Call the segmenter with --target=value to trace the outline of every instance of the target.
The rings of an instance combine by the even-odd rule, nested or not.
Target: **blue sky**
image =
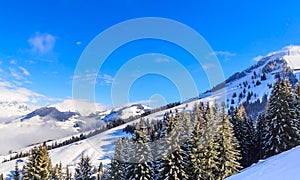
[[[254,58],[282,48],[288,45],[300,45],[300,2],[296,0],[278,1],[195,1],[164,1],[132,0],[90,1],[76,0],[32,1],[11,0],[1,2],[0,11],[0,91],[0,100],[14,99],[19,101],[43,104],[51,103],[72,97],[72,81],[77,63],[83,51],[87,46],[99,33],[116,24],[133,18],[152,17],[160,17],[172,19],[187,25],[197,31],[209,44],[215,52],[220,61],[226,78],[232,74],[245,68],[255,63]],[[206,67],[200,67],[191,55],[174,44],[157,40],[146,39],[129,43],[119,48],[107,58],[99,72],[95,89],[95,95],[96,101],[107,106],[112,106],[111,97],[111,89],[115,76],[119,69],[131,59],[142,54],[153,53],[160,53],[174,58],[188,70],[197,85],[199,92],[205,91],[210,87],[204,72]],[[129,101],[146,101],[153,97],[170,102],[180,100],[179,93],[174,82],[155,74],[149,74],[137,79],[129,91]],[[161,59],[160,62],[168,63],[168,60]]]

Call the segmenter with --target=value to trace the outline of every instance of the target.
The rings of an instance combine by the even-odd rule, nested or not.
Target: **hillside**
[[[243,170],[239,173],[228,178],[226,179],[229,180],[254,180],[252,179],[259,180],[296,180],[300,179],[299,169],[300,165],[300,161],[298,160],[300,155],[300,148],[299,146],[295,148],[283,153],[276,155],[265,160],[261,160],[256,164],[255,164],[250,167]]]

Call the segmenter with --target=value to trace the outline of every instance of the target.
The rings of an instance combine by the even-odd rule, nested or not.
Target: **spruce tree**
[[[295,104],[290,83],[287,80],[283,79],[277,82],[276,82],[272,90],[265,120],[266,126],[266,133],[264,139],[265,158],[269,157],[290,149],[294,147],[299,144],[300,137],[299,132],[298,122]]]
[[[220,152],[218,151],[219,147],[217,146],[219,146],[216,141],[216,137],[217,131],[215,121],[218,118],[219,114],[217,111],[217,107],[215,106],[210,107],[210,105],[208,102],[206,109],[205,116],[204,116],[206,121],[204,135],[203,135],[205,147],[203,152],[204,156],[203,160],[204,162],[203,168],[204,174],[203,173],[204,179],[216,179],[218,170],[218,165],[219,161],[218,160],[219,154]]]
[[[20,178],[20,174],[17,160],[16,162],[15,166],[15,170],[13,178],[15,180],[19,180]]]
[[[111,162],[110,167],[110,177],[112,180],[117,179],[115,180],[120,179],[122,178],[121,161],[121,152],[122,146],[121,139],[118,139],[115,147],[114,157]]]
[[[298,83],[295,89],[295,102],[296,106],[295,104],[297,116],[298,121],[298,125],[296,126],[300,127],[300,81],[298,81]]]
[[[92,177],[92,168],[90,160],[90,157],[89,156],[85,156],[82,152],[82,155],[80,159],[80,161],[75,169],[75,179],[78,180],[90,180],[94,179]]]
[[[241,154],[242,158],[240,162],[243,167],[247,167],[253,163],[255,161],[253,157],[253,152],[255,148],[256,144],[255,137],[255,128],[253,124],[251,119],[248,118],[245,110],[243,105],[242,104],[236,108],[231,118],[231,121],[234,126],[233,128],[234,130],[234,134],[237,139],[239,143],[239,147]]]
[[[239,163],[240,155],[238,148],[239,145],[237,140],[234,135],[233,131],[233,127],[231,123],[229,122],[229,118],[227,114],[226,113],[226,107],[225,103],[222,103],[221,113],[220,116],[220,121],[221,119],[218,129],[218,134],[219,140],[218,138],[219,150],[220,154],[219,155],[219,161],[218,166],[219,166],[218,170],[218,175],[217,179],[224,179],[229,176],[237,172],[238,172],[241,167]]]
[[[192,169],[190,173],[189,172],[189,177],[192,179],[204,179],[204,154],[204,150],[205,148],[203,139],[204,131],[204,118],[203,113],[204,115],[204,110],[203,103],[199,103],[199,108],[197,108],[197,112],[195,117],[194,115],[195,121],[195,123],[193,131],[191,137],[191,152],[190,156],[191,162],[191,167]]]
[[[263,114],[259,114],[257,118],[256,128],[257,140],[257,144],[258,156],[257,154],[258,159],[262,159],[264,156],[264,151],[263,138],[266,132],[265,131],[266,127],[265,122],[265,114],[261,113]]]
[[[164,153],[164,157],[162,161],[160,177],[158,178],[163,179],[175,179],[173,180],[187,179],[187,175],[184,168],[183,158],[180,146],[179,136],[178,125],[179,117],[177,113],[175,117],[170,119],[170,124],[172,125],[168,127],[169,131],[166,138],[164,139],[166,144],[166,149]]]
[[[66,171],[65,180],[71,180],[72,176],[70,171],[68,165],[66,167]]]
[[[41,146],[33,148],[31,151],[31,153],[28,159],[28,162],[26,166],[24,179],[37,180],[42,180],[40,179],[47,180],[51,178],[52,165],[51,167],[51,160],[48,153],[47,148],[46,146],[41,145]]]
[[[128,165],[126,175],[127,175],[126,179],[135,179],[148,180],[153,179],[152,177],[153,173],[152,164],[153,159],[152,157],[151,150],[147,142],[147,140],[146,133],[141,133],[140,132],[139,137],[141,137],[132,143],[131,152],[129,152],[130,156],[130,164]]]

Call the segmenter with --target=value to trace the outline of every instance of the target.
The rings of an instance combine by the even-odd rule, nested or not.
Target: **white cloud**
[[[102,74],[98,75],[97,73],[87,73],[85,74],[80,76],[80,75],[73,76],[73,79],[75,79],[83,81],[88,81],[92,84],[93,84],[98,81],[96,80],[101,80],[106,84],[112,84],[114,82],[114,78],[110,75],[106,74]]]
[[[103,74],[99,76],[98,75],[98,79],[99,79],[103,80],[106,84],[112,84],[114,82],[114,78],[111,76],[107,74]]]
[[[21,66],[19,66],[19,68],[23,73],[25,76],[30,76],[30,74],[27,69]]]
[[[34,102],[38,100],[39,99],[44,98],[46,97],[42,95],[34,92],[28,89],[24,88],[13,88],[9,82],[2,81],[4,82],[0,82],[0,101],[6,101],[10,102],[14,101],[21,102]]]
[[[210,55],[215,55],[219,57],[224,59],[226,61],[230,59],[232,57],[236,56],[236,54],[228,51],[215,51]]]
[[[53,35],[46,33],[40,34],[42,33],[36,33],[35,36],[31,37],[28,41],[32,48],[31,50],[34,52],[43,54],[46,53],[51,52],[53,50],[56,40],[56,39]]]
[[[17,71],[13,68],[9,67],[10,75],[16,79],[17,80],[24,80],[24,77]]]
[[[257,62],[263,58],[264,56],[259,55],[259,56],[254,57],[253,60]]]
[[[77,45],[81,45],[82,42],[81,41],[77,41],[76,44]]]

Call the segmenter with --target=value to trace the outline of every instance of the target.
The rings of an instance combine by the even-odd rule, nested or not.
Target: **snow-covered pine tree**
[[[133,179],[148,180],[153,179],[152,174],[153,176],[153,170],[152,165],[153,159],[147,138],[147,134],[145,133],[140,133],[139,136],[140,138],[133,142],[131,146],[129,154],[130,154],[130,162],[126,170],[126,179]]]
[[[179,133],[180,152],[182,157],[183,157],[183,163],[184,169],[188,177],[192,170],[192,166],[190,154],[191,154],[191,150],[192,144],[191,146],[191,141],[190,137],[192,132],[192,128],[193,128],[190,114],[188,114],[183,108],[183,110],[179,115],[178,127]]]
[[[168,130],[169,130],[167,135],[165,139],[164,137],[165,143],[165,150],[163,154],[164,156],[162,163],[160,167],[160,172],[159,179],[172,179],[176,180],[187,179],[188,177],[185,171],[184,167],[183,158],[180,146],[179,139],[179,133],[178,126],[179,116],[177,113],[174,118],[171,117],[170,125],[168,126]]]
[[[62,170],[62,166],[61,162],[58,164],[56,164],[52,171],[52,180],[62,180],[63,179]]]
[[[216,179],[216,174],[218,171],[218,157],[219,159],[218,145],[215,138],[216,134],[216,128],[214,120],[217,116],[213,114],[213,111],[209,103],[207,103],[205,113],[204,115],[205,123],[203,138],[204,147],[203,152],[203,158],[201,158],[201,162],[203,170],[203,178],[206,179]]]
[[[13,179],[15,180],[19,180],[20,178],[20,174],[18,164],[18,162],[16,161],[14,174]]]
[[[194,122],[196,122],[195,123],[193,131],[191,135],[191,141],[190,139],[191,145],[191,152],[190,157],[192,165],[191,166],[192,169],[190,173],[188,173],[190,179],[204,179],[204,174],[203,170],[204,162],[204,148],[205,148],[203,140],[204,130],[204,115],[203,117],[204,110],[203,103],[200,103],[199,106],[196,111],[197,111],[197,116],[192,117],[196,119]]]
[[[48,153],[47,148],[46,146],[41,145],[41,146],[33,148],[31,151],[31,153],[28,159],[28,162],[25,169],[25,174],[24,179],[27,180],[27,179],[34,180],[41,180],[39,179],[47,180],[51,178],[51,173],[52,169],[51,160]]]
[[[221,110],[219,127],[218,128],[218,135],[219,153],[218,173],[218,177],[215,179],[224,179],[229,176],[237,172],[238,172],[241,167],[239,163],[240,155],[238,148],[239,145],[237,140],[234,135],[233,131],[233,127],[231,123],[229,122],[229,118],[227,114],[226,113],[226,107],[225,103],[222,103]]]
[[[295,96],[294,94],[295,98],[295,100],[296,106],[295,104],[296,108],[296,113],[298,121],[298,125],[296,126],[300,127],[300,82],[299,80],[295,89],[295,94],[294,92]]]
[[[280,81],[276,82],[272,90],[269,103],[269,107],[267,110],[265,121],[266,123],[266,133],[264,139],[265,158],[269,157],[282,152],[290,149],[294,147],[299,144],[300,137],[299,132],[298,122],[296,110],[295,103],[292,92],[291,85],[288,80],[287,81],[283,77]]]
[[[115,180],[117,180],[122,179],[122,175],[123,173],[121,169],[121,158],[122,144],[122,140],[120,139],[118,139],[116,143],[115,149],[114,156],[111,162],[110,167],[110,179]]]
[[[264,156],[263,142],[263,138],[266,132],[265,131],[265,115],[266,114],[262,113],[258,115],[257,119],[256,128],[257,144],[257,149],[258,153],[257,157],[258,159],[262,159]]]
[[[66,169],[66,173],[64,179],[67,180],[71,180],[71,178],[72,176],[68,166],[67,164]]]
[[[83,152],[82,155],[80,159],[80,161],[75,169],[75,179],[78,180],[90,180],[94,179],[92,177],[93,172],[92,174],[92,166],[90,161],[91,161],[89,156],[85,156]]]
[[[255,129],[251,119],[248,118],[245,110],[243,105],[242,104],[235,108],[235,109],[231,118],[231,121],[234,126],[233,128],[234,130],[234,134],[237,139],[239,143],[239,147],[241,154],[242,158],[240,162],[243,167],[247,167],[253,163],[252,157],[253,155],[253,149],[255,149]]]

